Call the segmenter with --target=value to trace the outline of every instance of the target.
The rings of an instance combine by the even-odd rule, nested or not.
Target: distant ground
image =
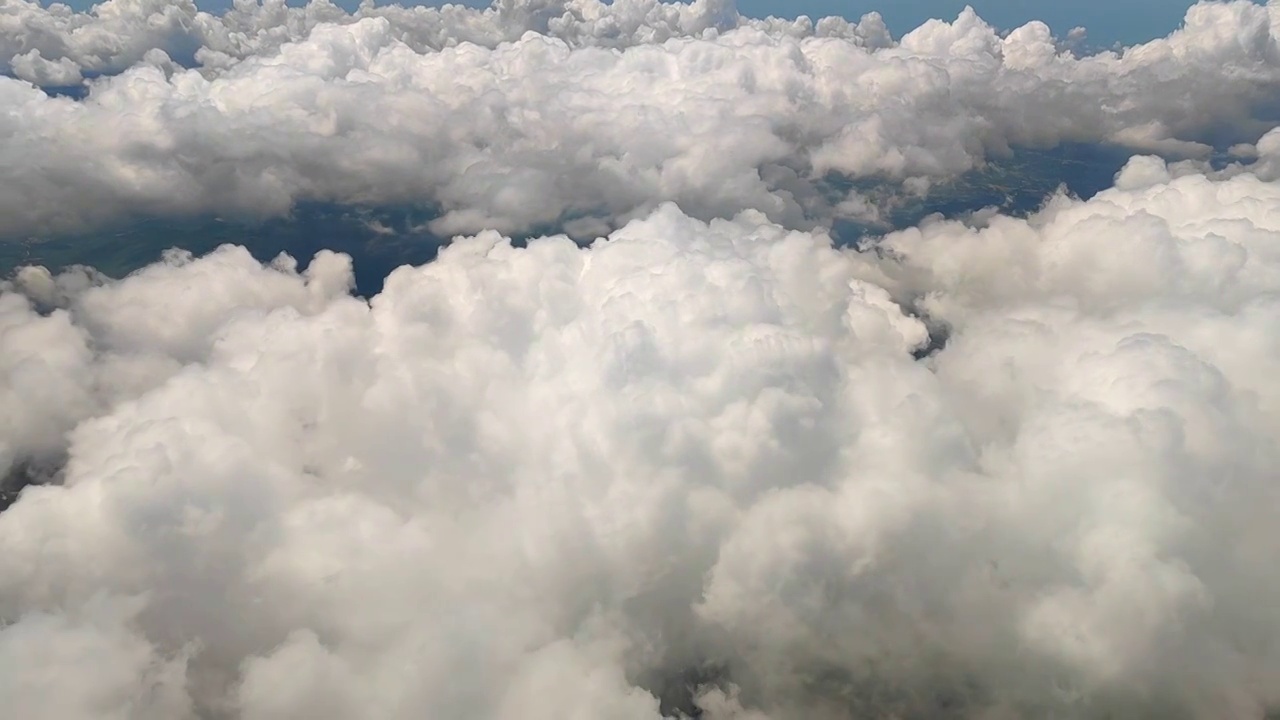
[[[284,251],[304,262],[322,248],[348,253],[355,259],[357,291],[366,296],[378,293],[389,271],[403,264],[419,264],[432,260],[445,240],[422,228],[435,214],[430,208],[354,208],[316,202],[297,206],[291,216],[260,221],[207,217],[140,218],[88,233],[21,239],[0,239],[0,276],[8,276],[18,265],[39,264],[54,270],[77,264],[90,265],[111,276],[121,276],[155,261],[168,248],[179,247],[200,255],[226,243],[242,244],[264,262]],[[1122,148],[1096,145],[1065,145],[1049,150],[1019,150],[1011,157],[992,161],[986,167],[937,186],[924,197],[905,197],[899,187],[882,182],[832,180],[836,190],[853,188],[891,203],[886,224],[874,225],[842,221],[832,228],[837,241],[848,246],[895,228],[908,227],[933,214],[956,218],[992,205],[1014,215],[1035,211],[1062,184],[1071,192],[1086,198],[1110,186],[1115,175],[1132,153]]]
[[[1062,187],[1072,194],[1086,199],[1111,186],[1117,173],[1134,153],[1129,149],[1109,145],[1065,144],[1051,149],[1019,149],[1011,157],[989,161],[985,167],[963,174],[953,180],[936,184],[923,196],[904,195],[897,187],[865,180],[844,183],[844,188],[855,188],[888,207],[887,223],[878,225],[847,221],[837,222],[833,229],[837,239],[845,244],[855,244],[866,236],[912,226],[934,214],[949,218],[959,218],[977,211],[993,207],[1006,214],[1024,216],[1040,208],[1046,199]]]

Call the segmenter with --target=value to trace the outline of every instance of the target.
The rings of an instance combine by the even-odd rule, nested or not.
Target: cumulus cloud
[[[286,258],[263,267],[232,246],[200,259],[177,255],[124,280],[26,270],[0,294],[6,462],[54,452],[65,456],[59,483],[28,488],[0,518],[0,685],[29,718],[680,717],[1112,717],[1257,718],[1280,701],[1275,522],[1280,340],[1280,188],[1254,176],[1139,179],[1136,163],[1118,186],[1086,202],[1060,196],[1027,220],[994,215],[980,228],[940,221],[884,237],[871,253],[836,248],[824,233],[787,230],[756,210],[705,223],[666,203],[585,248],[561,235],[517,246],[493,230],[456,240],[432,264],[398,269],[369,301],[349,296],[350,260],[322,253],[303,271]]]
[[[36,82],[64,82],[81,68],[121,72],[92,81],[88,98],[51,97],[30,82],[0,78],[0,101],[11,110],[0,122],[0,161],[16,171],[0,190],[0,234],[18,236],[85,227],[133,213],[285,213],[297,201],[428,204],[440,211],[432,230],[443,235],[493,229],[513,234],[563,226],[590,240],[671,200],[697,219],[723,218],[748,207],[787,227],[810,230],[850,211],[875,216],[862,196],[832,190],[830,176],[924,181],[956,175],[1016,146],[1050,146],[1064,141],[1108,142],[1191,157],[1206,155],[1209,141],[1253,142],[1270,127],[1262,119],[1280,80],[1280,5],[1201,3],[1188,11],[1185,26],[1167,37],[1117,53],[1077,57],[1037,22],[1002,35],[968,9],[953,22],[932,21],[894,42],[874,15],[859,22],[744,20],[728,2],[701,0],[690,5],[633,0],[606,5],[592,0],[498,2],[487,11],[366,6],[352,16],[324,2],[290,9],[279,3],[242,3],[224,18],[207,17],[182,4],[113,0],[88,15],[7,0],[14,71]],[[205,65],[181,69],[171,27],[182,27]],[[116,38],[112,61],[94,38]]]
[[[728,0],[499,0],[486,10],[244,2],[216,17],[187,1],[110,0],[85,13],[23,0],[0,0],[0,164],[0,235],[14,237],[91,226],[135,214],[283,214],[300,201],[432,207],[431,233],[456,236],[431,264],[398,268],[375,297],[355,296],[353,259],[335,252],[263,262],[233,244],[199,258],[178,249],[123,279],[85,268],[22,267],[0,283],[0,698],[31,720],[463,718],[1139,718],[1256,719],[1280,710],[1280,531],[1275,530],[1280,396],[1280,131],[1271,127],[1280,74],[1280,3],[1200,2],[1171,36],[1117,52],[1078,56],[1082,31],[1059,41],[1039,22],[1001,34],[970,10],[893,39],[875,14],[856,22],[742,18]],[[915,193],[1015,148],[1070,142],[1114,143],[1138,150],[1107,190],[1085,201],[1059,192],[1026,219],[988,209],[839,247],[825,228],[837,218],[880,218],[878,199],[847,179],[882,180]],[[81,100],[50,91],[88,78]]]
[[[98,74],[123,71],[154,50],[180,55],[205,68],[218,70],[250,56],[275,52],[283,45],[306,38],[318,25],[349,25],[371,17],[388,21],[393,37],[421,53],[466,43],[489,47],[518,40],[528,31],[554,36],[573,46],[621,47],[720,32],[739,27],[753,27],[794,36],[838,36],[871,46],[891,44],[892,40],[879,15],[873,13],[857,24],[835,17],[813,20],[754,19],[739,15],[732,0],[695,0],[686,4],[652,0],[499,0],[485,10],[450,4],[440,8],[364,2],[351,14],[328,0],[313,0],[299,7],[287,6],[285,0],[234,0],[231,9],[220,16],[200,11],[192,0],[106,0],[81,13],[59,3],[45,7],[35,0],[4,0],[0,5],[0,69],[6,66],[16,76],[41,85],[62,85],[78,82],[83,72]]]
[[[1202,175],[1216,179],[1223,179],[1247,175],[1271,182],[1280,180],[1280,128],[1273,128],[1254,143],[1239,143],[1228,148],[1222,162],[1200,159],[1190,159],[1171,162],[1156,156],[1133,157],[1117,178],[1118,183],[1134,186],[1155,184],[1179,177]]]

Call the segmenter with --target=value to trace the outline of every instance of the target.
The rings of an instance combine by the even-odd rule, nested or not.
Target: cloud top
[[[244,3],[218,18],[185,3],[113,0],[87,12],[0,0],[0,164],[0,242],[152,215],[282,215],[300,201],[431,207],[430,232],[454,237],[432,263],[396,269],[373,298],[355,296],[353,258],[332,251],[263,263],[237,244],[198,257],[176,249],[128,277],[26,266],[0,282],[0,694],[22,719],[705,718],[712,720],[879,718],[1144,718],[1257,720],[1280,709],[1277,436],[1280,432],[1280,132],[1271,127],[1280,68],[1280,3],[1200,2],[1171,36],[1119,52],[1079,56],[1038,22],[1001,34],[971,11],[891,39],[880,20],[749,20],[721,0],[500,0],[487,10]],[[873,184],[915,194],[1014,148],[1109,142],[1138,150],[1108,189],[1085,201],[1058,192],[1027,218],[985,210],[840,247],[826,229],[840,219],[878,216]],[[83,99],[57,89],[92,76]]]
[[[945,221],[886,236],[876,254],[834,248],[826,235],[783,229],[755,210],[708,224],[665,204],[588,247],[554,236],[516,247],[494,231],[459,240],[427,266],[401,268],[369,302],[349,297],[350,260],[322,253],[303,272],[285,258],[265,267],[231,246],[200,259],[178,255],[121,281],[27,269],[1,295],[6,463],[58,453],[66,458],[59,484],[30,488],[0,518],[0,677],[26,717],[668,717],[697,710],[712,718],[1106,716],[1257,717],[1280,696],[1275,640],[1276,463],[1280,190],[1254,177],[1187,177],[1112,189],[1087,202],[1061,197],[1027,220],[995,215],[980,229]],[[948,337],[945,347],[918,361],[931,335]]]
[[[920,189],[1020,146],[1045,147],[1068,141],[1117,143],[1147,151],[1193,158],[1208,155],[1210,142],[1252,143],[1271,127],[1263,120],[1280,78],[1276,8],[1245,2],[1200,4],[1189,10],[1185,27],[1165,38],[1115,53],[1076,57],[1036,22],[1003,36],[968,9],[953,22],[932,21],[894,42],[874,15],[860,22],[748,20],[722,2],[502,2],[487,10],[364,7],[351,16],[324,2],[297,8],[244,2],[224,18],[204,15],[183,4],[115,0],[86,15],[9,0],[13,57],[39,56],[55,66],[117,73],[94,81],[84,100],[50,96],[30,82],[0,78],[0,97],[11,112],[0,123],[0,159],[20,171],[0,191],[0,235],[19,237],[90,227],[133,214],[282,214],[300,200],[366,204],[425,203],[440,211],[432,229],[443,236],[491,229],[522,234],[559,226],[590,240],[670,200],[704,221],[750,208],[789,228],[822,227],[847,214],[875,215],[865,198],[831,184],[831,178],[885,178]],[[172,27],[184,27],[200,67],[185,70],[170,60]],[[110,58],[92,43],[112,37]]]

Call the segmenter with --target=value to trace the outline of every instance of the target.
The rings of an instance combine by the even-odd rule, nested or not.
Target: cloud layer
[[[588,247],[554,236],[518,248],[493,231],[456,241],[433,264],[399,269],[369,303],[349,296],[350,260],[322,253],[302,273],[286,258],[264,267],[233,246],[199,259],[177,254],[123,281],[26,269],[0,294],[1,454],[6,465],[65,456],[59,484],[30,488],[0,518],[0,692],[23,718],[661,717],[700,710],[705,718],[894,717],[1116,717],[1256,718],[1280,700],[1275,508],[1280,418],[1280,188],[1251,176],[1149,180],[1150,162],[1137,158],[1112,189],[1086,202],[1061,197],[1027,220],[990,216],[980,228],[944,221],[888,236],[871,252],[835,249],[826,235],[786,230],[754,210],[707,224],[666,204]],[[932,336],[947,344],[919,361]]]
[[[1280,709],[1280,533],[1272,517],[1280,497],[1280,130],[1273,129],[1280,72],[1280,3],[1198,3],[1174,35],[1117,53],[1078,57],[1038,23],[1002,35],[971,12],[892,39],[879,21],[744,19],[728,1],[500,0],[487,10],[247,3],[218,18],[183,2],[112,0],[89,13],[0,1],[0,164],[0,234],[8,239],[104,224],[131,215],[284,214],[298,201],[434,207],[433,233],[458,235],[431,264],[397,269],[374,298],[355,296],[353,259],[334,252],[262,263],[230,244],[200,258],[178,249],[129,277],[25,266],[0,282],[0,698],[23,720],[281,720],[581,718],[751,720],[866,718],[1259,720]],[[839,248],[824,228],[840,217],[874,218],[879,209],[849,177],[916,193],[1018,146],[1106,142],[1138,149],[1109,189],[1085,201],[1058,193],[1026,219],[983,210]],[[82,100],[54,91],[96,74]]]
[[[744,20],[729,3],[707,0],[685,5],[633,0],[606,5],[590,0],[500,2],[488,10],[367,7],[352,16],[324,2],[300,8],[245,3],[223,19],[198,12],[188,3],[113,0],[88,15],[7,0],[0,37],[17,78],[0,78],[0,100],[10,111],[0,122],[0,163],[19,170],[0,189],[0,235],[18,237],[90,226],[129,214],[222,213],[282,214],[301,199],[372,204],[420,202],[441,209],[432,230],[445,235],[492,229],[517,234],[558,226],[589,240],[671,201],[704,221],[753,208],[785,227],[808,230],[845,215],[875,215],[861,196],[832,191],[830,176],[906,180],[916,190],[1020,145],[1047,146],[1066,141],[1113,142],[1164,154],[1203,156],[1209,142],[1252,143],[1264,133],[1280,81],[1280,4],[1203,3],[1190,8],[1183,30],[1126,51],[1077,58],[1036,22],[1003,36],[968,10],[953,22],[931,22],[895,42],[875,15],[860,22]],[[84,69],[115,74],[93,81],[87,98],[50,97],[36,85],[72,82]],[[168,55],[192,54],[199,67],[183,70]]]
[[[300,7],[287,7],[284,0],[237,0],[230,11],[220,16],[200,11],[192,0],[109,0],[82,14],[63,6],[44,7],[30,0],[5,0],[0,28],[0,56],[15,76],[40,84],[64,85],[77,83],[84,74],[117,73],[141,61],[155,51],[192,60],[207,69],[224,68],[250,56],[275,53],[283,45],[304,39],[320,25],[351,25],[367,18],[387,21],[395,38],[421,54],[466,43],[489,48],[519,40],[529,32],[555,37],[574,47],[592,46],[620,48],[677,38],[710,35],[744,26],[791,36],[837,36],[869,46],[890,45],[893,40],[876,13],[855,24],[838,17],[790,22],[772,18],[761,20],[739,15],[733,2],[726,0],[695,0],[689,3],[665,3],[654,0],[623,0],[606,4],[597,0],[500,0],[484,11],[451,4],[441,8],[364,3],[352,14],[326,0],[313,0]]]

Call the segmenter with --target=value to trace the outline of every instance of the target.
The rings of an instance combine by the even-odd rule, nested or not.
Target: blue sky
[[[1015,27],[1031,20],[1043,20],[1061,35],[1076,26],[1088,27],[1090,40],[1096,44],[1109,45],[1117,41],[1130,44],[1165,35],[1180,24],[1186,10],[1193,3],[1187,0],[1071,0],[1067,2],[1054,2],[1050,0],[798,0],[790,3],[777,0],[739,0],[739,9],[749,15],[808,14],[812,16],[839,14],[854,18],[872,10],[880,11],[896,35],[911,29],[930,17],[953,18],[967,5],[972,5],[985,19],[1001,27]]]
[[[1001,27],[1013,27],[1032,19],[1044,20],[1060,34],[1075,26],[1087,26],[1092,44],[1109,45],[1117,41],[1129,44],[1164,35],[1179,25],[1186,8],[1192,3],[1187,0],[1072,0],[1068,2],[1055,2],[1048,0],[739,0],[739,9],[749,15],[792,15],[805,14],[815,17],[836,14],[856,18],[871,10],[881,11],[896,35],[915,27],[929,17],[953,18],[966,4],[972,4],[984,18]],[[232,0],[196,0],[201,6],[213,11],[225,9]],[[83,9],[93,4],[93,0],[62,0],[73,7]],[[463,4],[474,6],[487,6],[487,0],[466,0]],[[358,4],[358,0],[337,0],[339,4],[352,7]],[[403,4],[441,4],[409,0]],[[305,0],[290,0],[290,4],[304,4]]]

